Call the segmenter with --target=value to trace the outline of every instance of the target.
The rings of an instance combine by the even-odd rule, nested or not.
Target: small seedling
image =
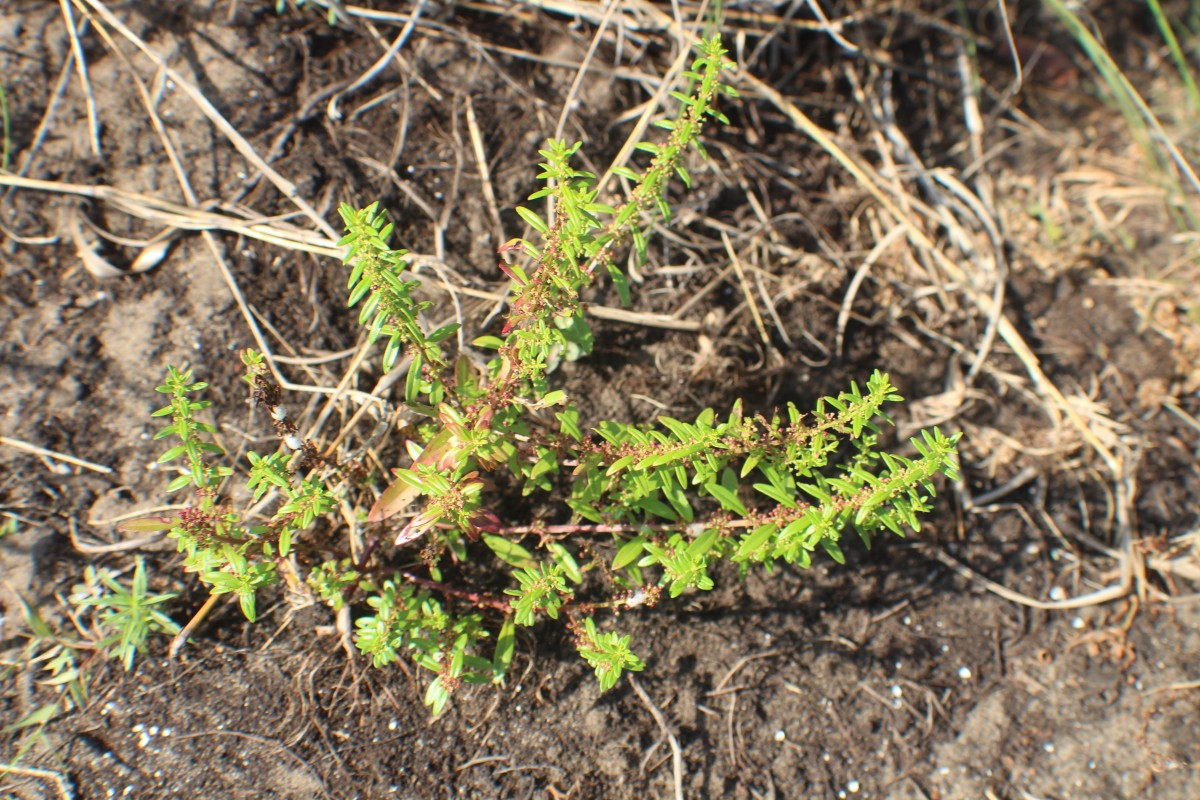
[[[122,662],[126,671],[131,670],[136,655],[145,652],[147,640],[152,633],[173,635],[179,632],[179,626],[156,607],[177,596],[173,593],[150,595],[143,559],[137,558],[132,583],[126,588],[111,571],[89,565],[85,569],[83,582],[75,586],[69,600],[78,608],[93,608],[94,622],[101,636],[95,645],[97,649]]]

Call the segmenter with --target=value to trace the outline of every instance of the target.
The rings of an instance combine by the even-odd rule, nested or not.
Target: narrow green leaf
[[[497,636],[497,641],[492,662],[492,667],[496,682],[502,681],[509,669],[515,653],[515,624],[512,616],[507,616]]]
[[[522,206],[517,206],[515,210],[529,225],[544,235],[549,234],[550,230],[549,226],[539,215],[527,208]]]
[[[643,498],[637,503],[637,507],[646,512],[671,522],[677,521],[678,517],[671,507],[657,499],[656,498]]]
[[[619,548],[612,565],[613,570],[621,570],[639,558],[643,550],[646,541],[645,537],[638,537],[626,543]]]
[[[714,547],[718,539],[720,533],[719,529],[714,527],[706,530],[696,539],[689,545],[687,550],[689,557],[696,559],[703,558]]]
[[[791,509],[798,508],[794,496],[780,488],[769,484],[755,483],[752,487],[762,494],[774,500],[787,508]]]
[[[547,549],[551,554],[555,561],[563,570],[563,574],[574,583],[581,584],[583,577],[576,559],[564,545],[558,542],[551,542],[547,544]]]
[[[482,537],[484,542],[498,558],[516,567],[526,569],[533,569],[537,567],[537,562],[529,551],[513,540],[492,534],[485,533]]]
[[[426,340],[431,344],[436,344],[448,338],[458,331],[461,326],[456,323],[451,323],[442,326],[430,333]]]
[[[758,527],[748,536],[742,540],[736,553],[735,560],[745,560],[753,557],[766,543],[771,535],[778,530],[778,526],[771,524],[765,524]]]
[[[746,508],[734,493],[725,487],[715,481],[710,481],[704,484],[705,491],[716,499],[724,509],[738,514],[744,516],[748,513]]]
[[[415,353],[406,378],[405,393],[405,403],[411,406],[412,404],[417,402],[420,393],[422,372],[421,368],[423,361],[421,353]]]
[[[836,541],[830,538],[824,538],[821,543],[823,547],[833,560],[843,566],[846,562],[845,556]]]
[[[32,712],[16,722],[7,726],[2,730],[6,734],[10,734],[19,730],[30,727],[44,724],[53,718],[59,711],[59,707],[57,703],[52,703],[38,707]]]

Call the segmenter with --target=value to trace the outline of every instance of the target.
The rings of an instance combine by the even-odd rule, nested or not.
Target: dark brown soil
[[[848,549],[849,565],[720,575],[717,589],[619,618],[648,667],[635,679],[667,723],[665,731],[629,682],[603,696],[563,630],[548,623],[526,631],[505,686],[464,688],[436,721],[420,703],[428,675],[372,668],[342,651],[329,611],[268,593],[256,626],[222,604],[176,661],[159,639],[131,671],[82,656],[92,670],[88,704],[50,722],[19,763],[63,776],[78,798],[672,798],[676,746],[687,798],[1200,798],[1200,720],[1196,703],[1200,605],[1168,601],[1193,591],[1200,476],[1195,418],[1200,412],[1194,304],[1195,250],[1181,256],[1166,214],[1140,206],[1115,237],[1066,231],[1056,242],[1040,223],[1011,231],[1006,311],[1063,394],[1111,419],[1108,444],[1129,454],[1139,553],[1165,552],[1191,531],[1191,573],[1148,572],[1138,596],[1069,611],[1041,611],[1008,601],[950,569],[940,552],[1033,599],[1079,596],[1116,581],[1117,563],[1092,544],[1116,547],[1111,484],[1067,421],[1047,419],[1016,356],[1001,344],[943,429],[965,430],[962,489],[947,486],[919,534]],[[420,206],[445,209],[443,259],[462,284],[501,292],[493,259],[499,241],[464,122],[468,98],[482,131],[502,226],[519,229],[514,207],[534,189],[535,150],[551,133],[576,71],[513,55],[522,51],[577,65],[595,28],[524,6],[509,16],[466,6],[436,6],[403,50],[407,63],[340,101],[341,121],[328,118],[323,90],[362,75],[382,52],[362,25],[331,29],[316,10],[275,15],[272,2],[128,4],[115,12],[210,100],[336,226],[336,204],[383,201],[405,247],[434,254],[438,226]],[[0,650],[11,663],[25,643],[18,591],[69,632],[63,600],[88,563],[128,570],[133,553],[80,553],[71,536],[103,544],[121,538],[110,519],[167,502],[150,415],[164,364],[188,363],[207,381],[229,450],[269,441],[269,425],[248,415],[235,352],[255,342],[201,236],[186,233],[157,269],[105,281],[91,275],[61,228],[60,213],[77,200],[23,189],[0,205],[0,436],[112,468],[105,474],[0,444],[0,509],[16,528],[0,539]],[[747,192],[767,207],[774,236],[797,256],[756,265],[777,278],[779,326],[763,344],[735,274],[684,315],[705,325],[689,333],[598,321],[596,353],[559,373],[589,422],[690,415],[744,398],[752,410],[811,404],[882,367],[912,403],[896,415],[903,433],[933,418],[956,373],[955,341],[973,351],[983,323],[909,293],[899,260],[857,292],[840,355],[831,353],[846,287],[875,241],[862,208],[870,198],[770,105],[753,99],[730,105],[731,126],[706,135],[715,168],[695,162],[696,189],[679,197],[681,239],[659,246],[634,294],[635,309],[672,313],[728,265],[715,222],[744,233],[757,225]],[[92,32],[82,37],[102,125],[102,157],[90,154],[83,94],[72,73],[27,174],[47,180],[114,186],[180,201],[184,198],[125,64]],[[218,233],[217,242],[278,352],[335,353],[356,344],[356,317],[344,308],[344,267],[336,261]],[[855,29],[894,59],[906,111],[899,122],[929,165],[962,168],[960,107],[927,73],[927,59],[945,58],[952,12],[929,8]],[[20,0],[0,10],[0,78],[8,95],[14,165],[26,159],[70,47],[58,5]],[[136,60],[199,196],[275,216],[295,209],[249,166],[185,96]],[[1053,72],[1031,72],[1023,111],[1060,136],[1120,156],[1128,146],[1121,120],[1088,94],[1086,65],[1069,38],[1032,15],[1017,22],[1028,36],[1045,38]],[[845,140],[867,146],[871,126],[848,108],[847,55],[816,30],[784,29],[751,68]],[[636,82],[590,78],[565,136],[585,138],[592,165],[607,165],[630,129],[611,120],[647,98]],[[1013,208],[1032,207],[1040,166],[1074,168],[1065,154],[1019,139],[992,166]],[[156,589],[182,592],[170,614],[183,623],[206,599],[168,545],[143,552]],[[57,695],[27,663],[0,682],[0,729]],[[125,237],[147,238],[158,231],[102,204],[82,205],[89,219]],[[47,774],[0,774],[0,796],[60,797]],[[1139,288],[1151,261],[1175,270],[1161,282],[1185,289],[1151,298]],[[651,39],[636,68],[660,75],[671,57],[667,38]],[[963,507],[1026,471],[1025,481],[984,508]],[[0,762],[29,742],[27,730],[0,733]],[[297,382],[337,381],[338,364],[291,373]],[[1136,66],[1144,31],[1110,43]],[[1005,58],[984,53],[982,67],[1003,88]],[[464,298],[463,316],[477,326],[491,304]],[[601,74],[616,56],[609,42],[596,55]],[[598,289],[594,302],[617,306],[616,293]],[[113,264],[127,264],[132,251],[110,248]],[[446,317],[453,311],[445,293],[431,293]]]

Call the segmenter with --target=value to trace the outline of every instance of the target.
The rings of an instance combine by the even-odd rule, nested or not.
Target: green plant
[[[94,615],[99,637],[93,646],[97,650],[121,661],[126,671],[131,670],[136,654],[145,652],[147,640],[152,633],[173,635],[181,631],[177,624],[157,608],[176,596],[174,593],[148,595],[148,583],[143,561],[140,557],[136,561],[132,583],[127,587],[120,583],[112,572],[89,565],[85,569],[83,582],[75,586],[69,600],[79,609],[95,609]]]
[[[209,439],[214,429],[196,418],[208,404],[191,397],[206,386],[192,381],[191,372],[172,368],[160,389],[172,402],[155,414],[173,419],[159,435],[180,439],[159,461],[185,461],[170,489],[192,488],[196,501],[177,515],[138,522],[136,530],[165,529],[186,555],[185,565],[217,593],[236,593],[249,620],[255,618],[255,593],[282,576],[304,580],[332,608],[355,608],[355,645],[380,668],[406,655],[435,674],[424,700],[439,714],[460,682],[502,681],[513,658],[516,627],[562,619],[604,690],[615,685],[625,671],[645,668],[626,635],[602,629],[598,614],[655,605],[662,596],[712,588],[719,564],[807,567],[818,550],[842,564],[841,536],[852,529],[869,545],[875,533],[919,528],[919,515],[929,510],[937,473],[953,476],[956,436],[924,431],[911,459],[878,449],[885,404],[902,400],[881,371],[805,414],[793,405],[773,416],[746,415],[739,403],[722,418],[709,408],[690,422],[662,416],[656,426],[603,421],[589,434],[566,390],[551,385],[557,361],[586,354],[592,345],[581,292],[605,274],[627,303],[630,288],[615,258],[628,243],[643,260],[654,215],[669,222],[668,182],[675,176],[691,184],[684,160],[706,119],[726,120],[714,106],[719,95],[737,96],[719,81],[726,53],[715,35],[700,46],[675,118],[659,122],[666,140],[638,145],[650,158],[642,172],[626,167],[613,170],[633,184],[629,199],[616,209],[599,202],[595,176],[571,165],[580,145],[553,140],[541,151],[544,186],[530,197],[552,202],[547,219],[522,206],[516,211],[541,239],[513,239],[500,248],[502,271],[514,282],[508,314],[500,334],[478,336],[471,346],[495,351],[485,368],[453,347],[457,325],[427,329],[404,251],[389,246],[392,229],[376,203],[360,210],[344,205],[350,301],[372,342],[383,340],[382,369],[405,368],[404,403],[425,420],[408,446],[411,464],[393,469],[393,482],[377,494],[358,463],[334,464],[297,433],[258,354],[243,353],[253,401],[268,411],[286,448],[268,456],[249,453],[248,485],[257,501],[279,497],[264,523],[254,524],[218,501],[231,469],[209,463],[223,451]],[[498,595],[472,590],[466,564],[490,558],[513,569],[508,588]],[[543,492],[563,511],[559,520],[512,521],[509,495]],[[421,567],[397,568],[382,546],[386,535],[398,549],[419,541]],[[370,507],[352,530],[328,518],[337,498],[352,507]],[[347,542],[365,534],[365,547],[352,549]]]
[[[42,735],[45,725],[59,716],[86,705],[91,674],[88,664],[80,662],[98,652],[96,643],[80,636],[80,632],[58,631],[48,623],[35,604],[18,594],[28,631],[25,644],[11,660],[0,660],[0,683],[5,697],[13,697],[19,718],[0,729],[2,735],[20,733],[22,740],[9,766],[18,763]],[[34,688],[35,684],[46,687],[54,699],[38,704]],[[78,619],[70,617],[78,629]]]
[[[174,597],[173,593],[150,595],[144,562],[137,558],[131,585],[125,586],[108,570],[86,566],[82,582],[76,585],[66,602],[59,596],[59,602],[74,608],[51,618],[64,617],[71,619],[75,630],[60,631],[53,628],[35,605],[18,594],[28,630],[27,641],[14,660],[0,662],[0,686],[27,674],[36,684],[50,688],[54,699],[34,706],[34,692],[17,689],[18,708],[27,707],[20,718],[0,729],[0,733],[28,733],[12,763],[19,761],[41,733],[46,724],[60,715],[86,705],[94,660],[101,658],[119,659],[129,671],[137,654],[145,651],[150,634],[176,634],[180,628],[158,608]],[[31,677],[44,672],[42,679]]]
[[[1192,192],[1200,191],[1200,180],[1188,159],[1164,128],[1157,115],[1128,78],[1105,46],[1094,34],[1086,22],[1086,10],[1063,0],[1046,0],[1046,7],[1056,16],[1096,68],[1100,81],[1098,88],[1107,89],[1107,97],[1127,120],[1132,138],[1138,144],[1168,193],[1168,208],[1182,229],[1190,232],[1200,227],[1191,206],[1180,199]],[[1162,33],[1186,87],[1191,104],[1197,103],[1197,95],[1190,67],[1184,60],[1170,22],[1157,2],[1152,0],[1149,8]]]

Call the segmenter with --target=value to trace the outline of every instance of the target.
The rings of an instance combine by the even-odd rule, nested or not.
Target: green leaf
[[[642,552],[646,541],[646,537],[638,537],[626,543],[619,548],[612,565],[612,569],[617,570],[624,568],[638,559]]]
[[[522,206],[517,206],[515,210],[529,225],[544,235],[550,234],[550,227],[539,215],[527,208]]]
[[[748,513],[746,508],[738,498],[735,493],[715,481],[710,481],[704,484],[704,489],[719,502],[724,509],[738,514],[745,517]]]
[[[642,498],[636,505],[639,509],[671,522],[678,521],[678,515],[666,504],[654,498]]]
[[[830,538],[825,538],[821,543],[823,547],[833,560],[843,566],[846,562],[845,556],[836,541]]]
[[[176,525],[176,518],[166,517],[149,517],[123,523],[118,525],[118,529],[124,532],[131,533],[150,533],[170,530]]]
[[[633,463],[636,457],[633,455],[628,455],[618,459],[610,465],[606,471],[606,477],[610,477],[623,469]]]
[[[630,303],[630,290],[628,282],[625,275],[618,267],[611,263],[606,263],[606,268],[614,286],[616,287],[623,307],[628,307]]]
[[[566,393],[561,390],[554,390],[544,395],[538,404],[541,407],[557,406],[566,402]]]
[[[239,602],[241,610],[248,621],[252,623],[256,621],[256,597],[254,591],[242,591],[238,592]]]
[[[450,693],[442,683],[440,677],[431,682],[424,696],[424,704],[429,707],[435,717],[439,716],[444,710],[450,698]]]
[[[493,657],[492,666],[495,682],[500,682],[507,673],[511,665],[515,652],[515,624],[513,619],[510,615],[505,620],[497,636],[497,642]]]
[[[688,546],[687,552],[689,557],[693,559],[698,559],[707,555],[710,550],[714,547],[720,534],[720,530],[714,527],[706,530]]]
[[[562,432],[568,435],[577,442],[581,441],[583,437],[582,431],[578,424],[579,413],[577,407],[573,405],[569,405],[564,411],[556,412],[555,416],[559,420]]]
[[[569,499],[567,502],[568,507],[582,518],[596,524],[603,524],[605,521],[603,516],[594,508],[589,503],[573,499]]]
[[[451,323],[442,326],[428,335],[427,342],[431,344],[436,344],[448,338],[458,331],[461,326],[456,323]]]
[[[60,709],[58,703],[51,703],[39,707],[18,721],[3,728],[3,733],[8,734],[30,727],[45,724],[56,716]]]
[[[188,448],[186,444],[184,445],[179,445],[170,449],[164,453],[157,459],[157,463],[165,463],[174,459],[187,452]]]
[[[192,483],[192,478],[191,473],[178,476],[169,483],[166,490],[168,493],[176,491]]]
[[[740,477],[744,478],[760,463],[761,457],[757,455],[751,455],[745,461],[740,471]]]
[[[582,573],[575,558],[565,546],[558,542],[550,542],[546,547],[555,561],[562,569],[565,576],[575,584],[580,584],[583,578]]]
[[[420,393],[422,372],[422,357],[419,352],[414,354],[413,359],[406,377],[405,394],[405,403],[409,405],[417,402]]]
[[[17,592],[17,597],[23,608],[27,623],[36,636],[43,639],[52,639],[54,635],[53,631],[41,616],[36,607],[30,604],[23,595]]]
[[[743,539],[735,555],[735,560],[743,561],[753,557],[763,546],[774,532],[779,528],[773,524],[764,524],[755,529],[751,534]]]
[[[482,537],[484,542],[493,552],[500,559],[518,568],[533,569],[537,567],[537,562],[529,551],[513,540],[492,534],[485,533]]]
[[[791,494],[780,488],[769,484],[756,483],[752,486],[762,494],[774,500],[787,508],[792,509],[798,508],[794,497]]]

